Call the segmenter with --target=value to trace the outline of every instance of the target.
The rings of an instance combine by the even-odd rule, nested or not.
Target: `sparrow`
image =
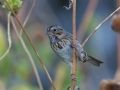
[[[46,34],[48,35],[50,42],[51,47],[56,54],[65,62],[70,66],[71,70],[71,74],[72,74],[72,70],[73,64],[72,66],[73,58],[73,52],[74,54],[73,47],[74,49],[73,45],[72,41],[73,43],[73,38],[72,34],[71,34],[68,32],[64,30],[64,29],[57,25],[51,25],[53,26],[49,26],[47,29]],[[88,54],[82,49],[80,50],[81,45],[78,41],[77,39],[76,41],[76,47],[75,45],[76,53],[76,57],[78,61],[82,61],[83,63],[87,62],[91,63],[96,66],[101,66],[99,65],[103,63],[103,61],[101,61],[93,57]]]

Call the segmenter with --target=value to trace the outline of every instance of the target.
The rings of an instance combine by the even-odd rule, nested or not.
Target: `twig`
[[[77,34],[77,38],[79,42],[81,41],[88,27],[93,16],[95,10],[97,6],[99,0],[89,0],[89,3],[86,10],[84,15],[83,16],[81,23],[79,26]]]
[[[41,85],[41,80],[40,80],[38,72],[33,59],[25,44],[23,39],[22,38],[19,34],[16,27],[15,23],[12,17],[11,16],[11,21],[14,29],[23,47],[26,53],[27,54],[31,64],[34,72],[36,76],[36,77],[39,87],[40,90],[43,90],[42,83]]]
[[[36,0],[33,0],[32,6],[31,7],[25,20],[23,24],[23,26],[24,28],[31,14],[35,4]],[[22,35],[23,30],[21,28],[20,33],[21,37]]]
[[[0,59],[0,61],[8,54],[12,45],[10,33],[10,20],[11,12],[8,12],[8,22],[7,26],[8,32],[7,30],[8,34],[8,43],[9,45],[7,50],[4,54]]]
[[[73,45],[77,46],[76,45],[76,0],[73,0],[73,8],[72,15],[73,13],[72,18],[72,25],[73,39]],[[72,82],[72,88],[71,86],[72,90],[76,89],[75,88],[75,82],[77,81],[73,80],[76,78],[76,64],[77,62],[76,57],[76,53],[73,53],[73,62],[72,75],[72,79],[73,77]],[[73,48],[73,52],[76,52],[76,50],[77,49]]]
[[[25,30],[21,23],[17,17],[15,13],[12,9],[11,7],[6,0],[4,0],[8,6],[10,10],[13,14],[15,17],[17,21],[21,27],[26,36],[30,43],[32,47],[38,58],[42,66],[45,71],[50,82],[54,90],[56,90],[56,89],[50,76],[46,68],[39,55],[35,47],[34,46],[34,45],[29,37],[29,36]]]
[[[95,29],[87,38],[83,43],[81,46],[80,50],[83,48],[86,43],[90,38],[102,25],[111,17],[119,10],[120,10],[120,7],[118,8],[112,13],[104,20],[102,20],[104,21],[100,23]]]

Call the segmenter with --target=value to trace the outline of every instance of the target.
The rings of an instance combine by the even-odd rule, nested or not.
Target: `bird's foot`
[[[85,61],[88,60],[87,53],[84,52],[86,51],[81,51],[81,54],[79,55],[84,55],[83,59],[82,57],[81,59],[83,63],[87,62]]]

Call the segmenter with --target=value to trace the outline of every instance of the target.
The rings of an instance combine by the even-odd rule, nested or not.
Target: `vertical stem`
[[[11,42],[10,29],[10,20],[11,12],[9,10],[8,15],[8,19],[7,23],[8,21],[7,26],[8,39],[8,43],[9,45],[7,50],[4,54],[0,59],[1,60],[9,53],[11,46],[12,42]]]
[[[76,45],[76,0],[73,0],[73,6],[72,19],[72,25],[73,39],[73,45],[77,46]],[[76,62],[77,64],[76,57],[76,53],[73,53],[73,63],[72,74],[73,72],[72,76],[73,80],[72,78],[72,90],[76,89],[75,88],[75,82],[77,82],[73,79],[76,78]],[[73,52],[76,52],[76,50],[77,49],[73,48]]]
[[[11,12],[9,10],[8,15],[8,22],[7,26],[8,30],[8,42],[9,40],[11,44],[11,40],[10,31],[10,22]]]
[[[52,80],[44,64],[37,51],[36,48],[35,48],[33,43],[26,31],[22,25],[20,21],[11,7],[7,1],[8,0],[4,0],[10,10],[16,19],[22,29],[26,36],[32,47],[40,62],[43,68],[46,73],[47,76],[53,88],[53,90],[57,90],[56,89]]]
[[[17,28],[14,21],[12,17],[11,16],[11,21],[16,34],[17,34],[18,37],[27,55],[29,59],[31,64],[36,77],[39,87],[40,90],[43,90],[42,84],[37,70],[36,66],[32,57],[27,47],[24,42],[23,38],[22,38],[17,30]]]

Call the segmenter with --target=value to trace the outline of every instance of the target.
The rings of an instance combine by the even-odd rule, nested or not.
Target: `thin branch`
[[[8,32],[7,30],[8,38],[8,43],[9,45],[7,50],[4,54],[0,59],[0,61],[8,54],[12,45],[10,33],[10,20],[11,12],[8,12],[8,21],[7,28]]]
[[[40,80],[38,72],[33,59],[29,51],[26,46],[24,41],[21,36],[20,37],[18,30],[17,32],[17,28],[14,21],[12,17],[11,16],[11,21],[16,34],[17,34],[18,37],[26,53],[27,54],[31,64],[36,77],[39,87],[40,90],[43,90],[42,83],[41,85],[41,80]]]
[[[73,0],[73,10],[72,15],[73,13],[72,18],[72,25],[73,39],[73,45],[77,46],[76,45],[76,0]],[[76,64],[77,62],[76,57],[76,53],[73,53],[73,62],[72,75],[72,79],[73,77],[72,82],[72,88],[71,86],[72,90],[76,89],[75,88],[75,82],[77,81],[73,80],[76,78]],[[76,52],[76,50],[77,49],[73,48],[73,52]]]
[[[38,58],[42,66],[45,71],[50,82],[54,90],[56,90],[56,89],[52,80],[46,68],[39,55],[35,47],[34,46],[34,45],[29,37],[29,36],[26,31],[17,17],[15,13],[12,9],[11,7],[6,0],[4,0],[8,6],[11,12],[12,12],[15,17],[17,21],[21,27],[26,36],[30,43],[32,47]]]
[[[33,0],[32,6],[31,7],[25,20],[23,24],[23,26],[24,28],[31,14],[35,4],[36,0]],[[21,28],[20,33],[21,37],[22,35],[23,30]]]
[[[90,38],[102,25],[110,18],[119,10],[120,10],[120,7],[118,8],[112,13],[102,22],[98,25],[95,29],[87,38],[83,43],[81,46],[80,50],[83,48],[86,43]]]
[[[89,0],[89,3],[86,10],[84,15],[83,16],[81,23],[79,26],[77,34],[77,38],[79,42],[81,41],[88,27],[93,16],[95,10],[97,6],[99,0]]]

